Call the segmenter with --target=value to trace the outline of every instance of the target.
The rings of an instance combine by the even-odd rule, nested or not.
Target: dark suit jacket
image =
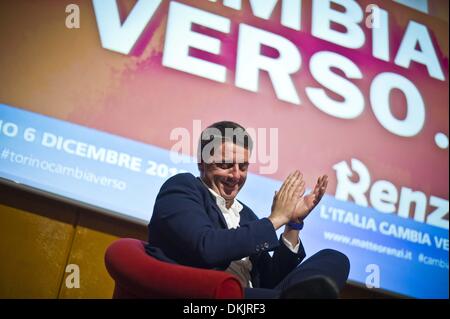
[[[160,260],[194,267],[221,270],[225,270],[231,262],[249,256],[253,266],[251,274],[253,287],[272,288],[277,284],[305,258],[305,251],[301,243],[297,254],[293,253],[277,236],[273,225],[267,218],[259,219],[252,210],[242,203],[243,207],[240,213],[240,227],[236,229],[228,229],[222,213],[216,203],[215,199],[201,180],[188,173],[184,173],[173,176],[164,183],[156,199],[153,215],[148,226],[149,232],[148,245],[146,249],[149,254]],[[269,255],[268,251],[274,251],[273,257]]]

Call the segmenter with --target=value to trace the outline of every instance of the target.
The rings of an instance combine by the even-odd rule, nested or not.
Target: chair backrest
[[[238,278],[226,272],[189,267],[160,261],[148,255],[145,250],[145,242],[136,239],[124,238],[115,241],[108,247],[105,256],[105,265],[110,275],[115,281],[115,288],[113,298],[225,298],[230,299],[243,298],[243,290]]]

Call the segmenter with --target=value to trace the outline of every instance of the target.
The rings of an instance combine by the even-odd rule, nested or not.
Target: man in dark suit
[[[337,251],[326,248],[304,261],[305,251],[299,237],[299,232],[303,225],[303,221],[318,203],[325,192],[327,184],[327,176],[320,176],[313,192],[304,196],[305,184],[299,171],[295,171],[288,176],[274,197],[270,215],[266,218],[259,219],[250,208],[236,199],[238,193],[245,183],[252,144],[251,138],[241,125],[231,122],[218,122],[207,128],[202,134],[199,145],[199,162],[200,178],[188,173],[175,175],[165,182],[157,196],[152,217],[148,226],[149,236],[147,252],[160,260],[195,267],[228,271],[237,276],[244,288],[246,298],[336,298],[347,280],[349,269],[348,257]],[[278,239],[275,230],[285,226],[282,236]],[[273,257],[268,253],[273,251]]]

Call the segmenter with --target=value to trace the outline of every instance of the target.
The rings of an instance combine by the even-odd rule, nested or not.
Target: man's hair
[[[197,153],[198,163],[203,163],[205,159],[204,149],[209,157],[211,155],[210,151],[216,149],[223,143],[227,141],[231,142],[248,150],[251,152],[253,147],[253,142],[250,136],[243,126],[231,121],[220,121],[212,124],[205,129],[202,133],[199,139],[198,151]],[[208,145],[208,149],[205,149]]]

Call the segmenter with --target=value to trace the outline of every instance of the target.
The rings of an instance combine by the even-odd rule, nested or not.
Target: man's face
[[[211,164],[203,163],[201,165],[201,176],[203,181],[213,190],[227,201],[232,201],[236,196],[246,181],[250,152],[246,149],[231,142],[224,142],[211,158]]]

